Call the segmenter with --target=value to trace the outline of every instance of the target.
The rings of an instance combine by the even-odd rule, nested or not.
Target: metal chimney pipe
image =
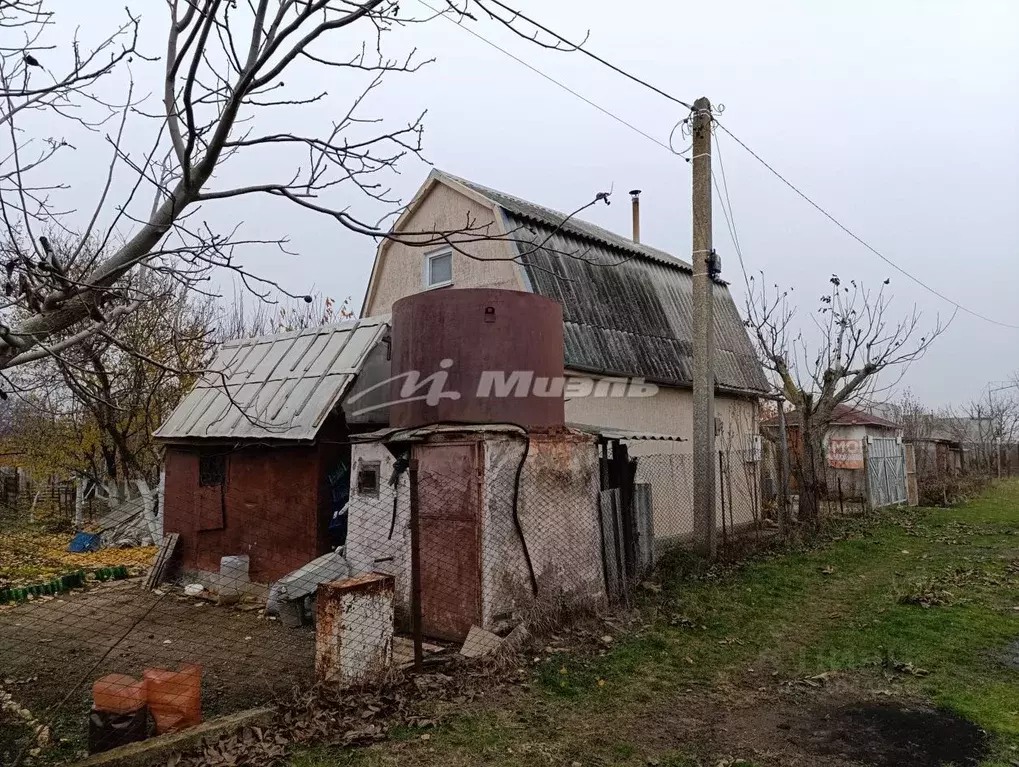
[[[642,191],[638,189],[634,189],[629,192],[631,196],[632,204],[632,238],[635,243],[640,243],[640,208],[639,197]]]

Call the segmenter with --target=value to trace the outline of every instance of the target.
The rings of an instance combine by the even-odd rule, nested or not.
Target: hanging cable
[[[715,135],[714,151],[719,160],[719,169],[722,180],[722,186],[724,190],[724,201],[716,176],[712,173],[712,181],[730,234],[738,259],[748,293],[748,299],[752,291],[746,269],[735,221],[735,218],[729,194],[721,152],[721,146]]]
[[[671,152],[673,151],[667,144],[652,136],[628,121],[588,98],[556,79],[478,33],[445,14],[440,12],[424,0],[418,0],[421,4],[449,21],[456,26],[498,51],[511,58],[528,69],[621,124],[655,144]]]
[[[1019,325],[1000,321],[969,308],[938,290],[896,263],[846,226],[777,171],[718,120],[717,115],[723,110],[717,109],[712,121],[782,182],[849,236],[892,268],[930,293],[963,312],[991,324],[1012,329],[1019,329]],[[617,115],[570,88],[544,72],[431,6],[424,0],[419,0],[423,5],[483,42],[513,59],[545,79],[549,81],[674,155],[681,154],[668,144],[658,140]],[[498,0],[489,0],[495,4],[551,35],[578,52],[582,53],[673,102],[692,109],[690,105],[678,98],[605,60],[562,36],[543,25]],[[672,128],[670,140],[678,125],[683,125],[682,121]],[[738,241],[738,236],[733,232],[734,242]],[[737,255],[742,253],[737,246]]]
[[[568,51],[577,51],[589,57],[621,75],[663,97],[692,111],[692,105],[676,97],[615,65],[603,58],[584,48],[582,44],[574,44],[563,36],[517,10],[498,0],[486,0],[514,15],[569,46]],[[498,19],[515,32],[511,25],[513,20],[508,21]],[[478,4],[484,7],[483,3]]]
[[[845,233],[888,265],[927,291],[961,311],[984,321],[998,326],[1013,329],[1019,329],[1019,325],[997,320],[967,307],[944,294],[894,262],[851,230],[782,175],[721,123],[715,118],[714,123],[783,183]]]

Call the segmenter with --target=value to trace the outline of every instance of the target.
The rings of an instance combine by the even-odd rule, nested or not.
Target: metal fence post
[[[862,447],[864,470],[864,513],[868,512],[872,510],[870,471],[870,463],[869,446],[866,436],[862,441]]]
[[[410,508],[411,556],[411,616],[414,651],[414,664],[416,670],[421,671],[423,667],[422,610],[421,601],[421,573],[419,517],[418,478],[418,460],[412,458],[409,462]]]

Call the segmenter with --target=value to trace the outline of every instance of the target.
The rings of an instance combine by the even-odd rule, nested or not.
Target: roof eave
[[[692,390],[692,382],[658,378],[638,375],[630,372],[605,370],[571,363],[566,366],[567,375],[571,370],[589,374],[613,377],[638,377],[647,383],[679,389]],[[719,385],[715,384],[715,392],[745,398],[758,399],[770,396],[766,391]]]

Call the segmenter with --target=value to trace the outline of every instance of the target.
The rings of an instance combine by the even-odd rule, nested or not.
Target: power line
[[[1019,325],[999,321],[969,308],[950,298],[897,264],[851,230],[782,175],[721,123],[716,118],[714,122],[752,156],[776,177],[846,234],[894,269],[926,290],[959,310],[992,324],[1012,329],[1019,329]]]
[[[623,76],[664,97],[692,111],[692,105],[671,95],[665,91],[626,71],[603,58],[584,48],[582,43],[578,45],[570,41],[555,31],[527,16],[520,11],[512,8],[499,0],[488,0],[491,2],[536,27],[569,46],[571,50],[580,52]],[[507,21],[499,19],[503,23],[517,33],[511,26],[513,20]]]
[[[605,108],[534,66],[471,29],[458,22],[445,13],[439,11],[424,0],[417,0],[423,5],[473,36],[483,42],[519,63],[538,75],[579,99],[648,140],[672,153],[674,151],[667,145],[616,114]]]
[[[712,117],[715,123],[775,176],[844,232],[891,267],[927,291],[961,311],[991,324],[1012,329],[1019,329],[1019,325],[999,321],[967,307],[947,296],[897,264],[847,227],[782,175],[721,123],[716,117]],[[435,13],[443,16],[460,28],[549,81],[674,155],[678,153],[670,146],[651,136],[634,125],[579,93],[532,65],[469,28],[440,12],[423,0],[417,0]],[[632,74],[576,44],[542,24],[514,9],[499,0],[489,0],[495,4],[605,66],[671,101],[692,110],[691,105]],[[736,232],[732,229],[731,234],[746,279],[746,273]],[[517,34],[510,22],[495,16],[499,20]],[[728,223],[731,205],[728,215],[724,213]]]
[[[712,173],[712,181],[719,198],[719,202],[737,255],[748,293],[749,301],[751,290],[750,281],[747,273],[736,227],[735,219],[728,188],[721,151],[721,146],[716,136],[714,147],[719,161],[719,168],[722,179],[722,183],[724,190],[724,203],[715,175]]]

